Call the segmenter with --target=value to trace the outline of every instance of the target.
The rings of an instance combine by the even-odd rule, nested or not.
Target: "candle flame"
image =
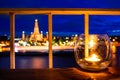
[[[92,54],[91,57],[85,58],[86,61],[95,62],[97,62],[101,60],[101,58],[100,60],[96,54]]]

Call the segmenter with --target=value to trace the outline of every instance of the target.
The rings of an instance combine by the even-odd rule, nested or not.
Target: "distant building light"
[[[21,38],[15,38],[15,41],[17,41],[21,40]]]
[[[66,37],[66,39],[69,39],[69,37]]]
[[[15,48],[15,52],[18,52],[18,48],[16,46]]]
[[[79,35],[75,34],[76,37]]]
[[[115,41],[115,39],[112,39],[112,41]]]
[[[26,46],[28,44],[25,42],[23,42],[23,46]]]
[[[54,39],[56,39],[55,35],[53,38]]]
[[[17,43],[15,43],[15,46],[21,46]]]
[[[117,37],[114,38],[117,39]]]
[[[23,35],[25,32],[26,31],[22,31]]]
[[[41,31],[41,34],[43,34],[43,31]]]
[[[39,20],[35,19],[36,22]]]

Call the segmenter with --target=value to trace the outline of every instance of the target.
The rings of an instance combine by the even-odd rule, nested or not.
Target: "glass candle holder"
[[[109,37],[106,35],[90,34],[89,35],[87,39],[88,39],[87,42],[88,42],[86,46],[85,43],[85,35],[83,34],[81,34],[76,42],[74,50],[75,58],[78,65],[83,69],[91,71],[97,71],[102,70],[107,68],[111,62],[112,59],[111,46]],[[88,50],[84,50],[86,49],[85,46],[89,47],[88,48]]]

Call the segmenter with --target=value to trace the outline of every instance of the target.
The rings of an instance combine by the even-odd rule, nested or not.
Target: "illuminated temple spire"
[[[34,31],[33,33],[36,34],[40,34],[39,30],[38,21],[39,20],[35,19]]]
[[[22,39],[24,42],[25,38],[25,33],[26,32],[22,31]]]
[[[34,30],[35,31],[31,34],[30,39],[30,40],[35,41],[42,41],[43,38],[40,32],[39,31],[38,21],[39,20],[35,19]]]

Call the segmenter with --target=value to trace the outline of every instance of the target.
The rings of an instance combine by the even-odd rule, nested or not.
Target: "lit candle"
[[[93,62],[99,62],[101,59],[97,57],[99,56],[95,55],[97,54],[93,54],[89,57],[85,58],[86,61]]]

